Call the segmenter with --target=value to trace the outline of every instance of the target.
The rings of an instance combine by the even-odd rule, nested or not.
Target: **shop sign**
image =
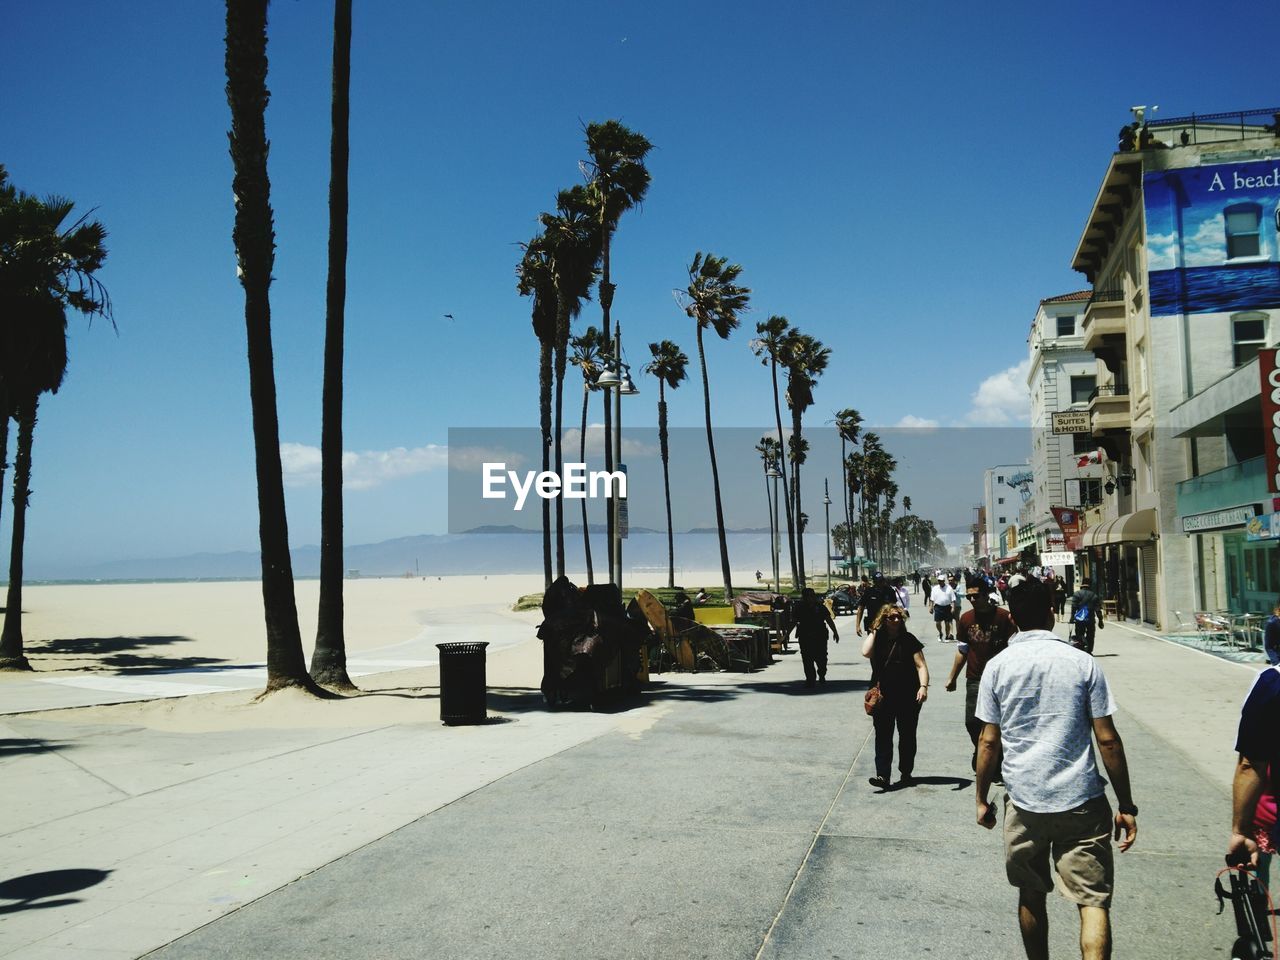
[[[1244,526],[1261,512],[1259,503],[1222,510],[1182,517],[1182,527],[1184,533],[1202,532],[1233,527]]]
[[[1068,410],[1068,411],[1051,412],[1051,428],[1054,435],[1091,433],[1090,415],[1088,410]]]
[[[1277,359],[1280,349],[1267,348],[1259,350],[1259,364],[1263,418],[1263,428],[1266,462],[1267,489],[1273,493],[1280,493],[1280,366]]]
[[[1050,506],[1050,510],[1056,522],[1063,533],[1065,539],[1081,532],[1081,519],[1078,511],[1067,507]]]
[[[1246,539],[1249,541],[1280,540],[1280,512],[1274,512],[1251,518],[1246,524]]]
[[[1043,566],[1056,568],[1074,565],[1074,554],[1070,552],[1047,552],[1040,554],[1040,561]]]

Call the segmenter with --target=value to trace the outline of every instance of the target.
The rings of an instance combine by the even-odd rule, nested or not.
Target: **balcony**
[[[1097,386],[1090,395],[1088,404],[1092,432],[1097,435],[1109,430],[1117,430],[1128,429],[1131,425],[1129,390],[1128,383],[1122,380]]]
[[[1096,290],[1086,306],[1082,327],[1085,349],[1096,352],[1098,348],[1104,346],[1104,337],[1124,336],[1126,332],[1125,298],[1122,290]]]
[[[1236,463],[1177,483],[1177,503],[1179,515],[1185,516],[1203,514],[1257,502],[1269,503],[1272,496],[1267,490],[1265,456]]]

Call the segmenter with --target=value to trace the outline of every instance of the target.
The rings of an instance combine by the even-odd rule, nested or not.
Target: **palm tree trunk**
[[[725,526],[713,436],[708,374],[705,359],[702,326],[697,326],[696,333],[698,350],[704,393],[705,422],[712,473],[715,508],[724,590],[724,598],[726,603],[732,599],[732,587]]]
[[[349,113],[352,0],[336,0],[334,19],[330,207],[325,350],[322,407],[321,524],[320,577],[317,634],[309,673],[317,683],[349,690],[355,689],[347,672],[344,627],[343,566],[343,486],[342,457],[343,369],[348,219]]]
[[[782,476],[783,497],[787,522],[787,542],[793,585],[798,584],[800,579],[797,567],[795,544],[795,532],[797,525],[793,510],[793,501],[786,468],[787,448],[783,435],[780,407],[776,360],[771,359],[771,367],[772,381],[779,447],[779,465]]]
[[[794,508],[797,529],[796,538],[796,558],[798,574],[796,585],[802,590],[806,584],[806,575],[804,555],[804,528],[800,484],[800,462],[794,461],[792,477]],[[798,454],[801,450],[802,430],[800,409],[798,405],[792,407],[793,431],[793,438]]]
[[[563,389],[567,366],[567,356],[570,322],[567,304],[560,303],[555,350],[555,406],[554,441],[555,475],[563,478],[562,423]],[[555,568],[557,577],[563,577],[565,573],[564,520],[563,512],[564,496],[554,497],[555,523]]]
[[[25,656],[22,629],[22,598],[25,519],[29,496],[32,458],[32,446],[38,398],[34,397],[27,401],[19,404],[15,413],[18,423],[18,432],[13,491],[13,504],[14,508],[8,586],[3,629],[0,633],[0,670],[32,670],[31,665]]]
[[[545,472],[550,469],[550,464],[552,437],[552,343],[545,341],[540,341],[539,381],[540,393],[539,401],[542,442],[541,468]],[[544,589],[549,589],[553,581],[551,538],[551,502],[545,498],[540,498],[542,515],[542,537],[544,576]]]
[[[323,693],[308,674],[299,631],[285,511],[271,337],[269,289],[274,258],[274,236],[267,165],[268,146],[265,133],[265,110],[267,103],[266,0],[227,0],[226,60],[227,92],[232,121],[230,150],[234,169],[233,191],[236,203],[233,237],[245,293],[245,315],[259,513],[264,615],[267,638],[267,692],[286,687],[300,687],[317,694]]]
[[[7,459],[7,449],[10,413],[11,408],[4,395],[0,392],[0,491],[3,490],[5,475],[9,465]],[[0,492],[0,516],[2,516],[3,496]]]
[[[601,204],[602,229],[602,245],[601,278],[599,284],[599,296],[602,309],[603,338],[606,345],[611,344],[613,335],[611,328],[611,308],[613,296],[613,287],[610,277],[610,260],[612,231],[604,225],[605,209]],[[614,401],[611,390],[603,390],[604,429],[603,433],[605,470],[610,473],[614,471],[612,437],[612,405]],[[614,536],[615,520],[612,500],[606,511],[606,532],[609,579],[613,583],[614,557]]]
[[[669,478],[669,450],[667,416],[667,408],[663,381],[659,376],[659,399],[658,406],[660,451],[663,467],[669,566],[668,587],[674,589],[674,545]]]
[[[585,496],[581,501],[585,562],[586,566],[588,585],[594,585],[594,580],[587,503]],[[582,413],[580,437],[580,461],[585,464],[586,435],[589,397],[590,392],[589,385],[584,378]]]
[[[855,551],[855,546],[849,494],[848,471],[846,448],[846,439],[842,436],[841,454],[842,464],[843,494],[843,503],[847,532],[846,541],[849,565],[849,572],[852,576]]]

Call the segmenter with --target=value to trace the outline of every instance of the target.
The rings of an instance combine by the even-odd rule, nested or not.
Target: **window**
[[[1227,259],[1258,257],[1261,253],[1261,236],[1260,232],[1261,208],[1257,203],[1232,204],[1224,209],[1224,216],[1227,252]]]
[[[1080,481],[1081,506],[1090,506],[1098,504],[1102,502],[1102,479],[1094,479],[1082,478]]]
[[[1071,403],[1085,403],[1089,401],[1092,394],[1096,387],[1096,376],[1070,376]]]
[[[1258,355],[1259,349],[1265,345],[1266,315],[1261,313],[1245,313],[1232,316],[1233,364],[1238,367],[1248,362]]]
[[[1006,525],[1007,521],[1005,517],[999,517],[997,522],[1001,525]]]
[[[1004,504],[1004,501],[1005,502],[1003,497],[999,497],[997,501],[998,504]]]
[[[1075,324],[1076,318],[1073,316],[1061,316],[1057,318],[1057,336],[1062,337],[1073,336],[1075,332]]]
[[[1086,433],[1077,433],[1072,435],[1073,449],[1073,453],[1077,456],[1093,452],[1097,449],[1098,445],[1092,434]]]
[[[1004,475],[1000,475],[996,477],[997,483],[1001,483],[1001,485],[1004,481]]]

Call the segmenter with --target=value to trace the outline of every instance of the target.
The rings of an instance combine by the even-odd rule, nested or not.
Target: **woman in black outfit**
[[[876,775],[869,780],[870,784],[881,789],[888,789],[892,769],[894,728],[898,734],[900,785],[909,786],[914,782],[913,773],[916,750],[916,735],[919,712],[928,695],[929,675],[921,642],[905,628],[907,613],[901,606],[887,605],[880,610],[862,647],[862,655],[872,661],[872,683],[879,683],[883,698],[874,713]]]

